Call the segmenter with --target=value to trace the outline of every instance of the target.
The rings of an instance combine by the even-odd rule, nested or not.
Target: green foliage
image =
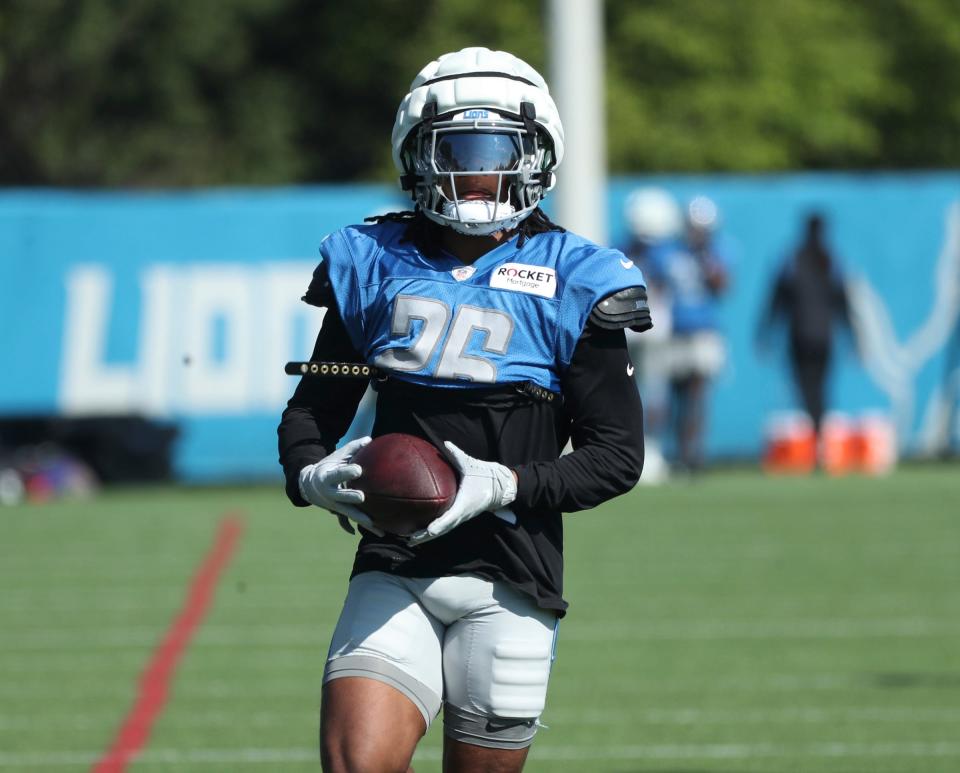
[[[894,107],[883,116],[883,135],[880,155],[883,165],[895,167],[900,166],[957,167],[960,163],[960,7],[955,0],[887,0],[879,4],[883,11],[871,15],[874,36],[886,42],[892,60],[890,74],[899,84],[899,99]]]
[[[5,4],[0,29],[2,72],[0,91],[0,144],[5,149],[0,162],[0,179],[13,183],[73,185],[178,184],[281,182],[301,174],[293,136],[297,130],[293,84],[259,61],[257,27],[276,5],[264,0],[165,2],[157,0],[16,0]]]
[[[862,8],[842,2],[787,0],[765,3],[748,0],[631,3],[619,0],[609,3],[608,94],[612,167],[616,170],[761,170],[808,167],[865,165],[876,157],[882,140],[872,116],[897,100],[897,88],[886,79],[887,51],[864,28]]]
[[[363,4],[302,0],[7,0],[0,5],[0,184],[86,186],[248,184],[385,179],[394,177],[387,138],[396,107],[414,74],[435,56],[470,44],[511,50],[546,72],[545,6],[534,2],[450,0],[366,0]],[[615,172],[710,170],[753,171],[805,168],[954,167],[960,164],[960,5],[948,0],[606,0],[609,161]]]
[[[416,73],[426,64],[445,52],[473,45],[520,51],[536,66],[544,64],[544,44],[535,6],[499,0],[480,5],[469,0],[426,0],[417,4],[415,14],[410,4],[386,0],[364,3],[362,11],[350,3],[318,3],[314,0],[296,0],[275,18],[265,36],[264,58],[296,84],[301,106],[298,152],[303,160],[306,180],[394,179],[389,137],[397,107]]]

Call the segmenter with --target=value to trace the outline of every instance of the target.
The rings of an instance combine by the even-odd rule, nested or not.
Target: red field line
[[[137,699],[126,717],[110,747],[93,766],[94,773],[122,773],[147,743],[154,722],[161,712],[168,698],[168,688],[178,664],[192,637],[207,613],[220,576],[235,550],[243,530],[243,523],[239,515],[231,514],[221,519],[214,543],[204,558],[195,575],[179,614],[172,623],[140,679]]]

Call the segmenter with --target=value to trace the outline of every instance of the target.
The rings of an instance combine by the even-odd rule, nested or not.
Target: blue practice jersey
[[[641,271],[619,251],[603,248],[571,233],[552,231],[534,235],[519,249],[516,236],[467,266],[446,253],[427,258],[412,242],[402,241],[406,223],[385,222],[372,225],[346,227],[326,237],[320,249],[337,303],[353,345],[366,362],[391,371],[394,377],[418,384],[455,388],[529,381],[556,393],[593,306],[605,297],[629,287],[645,285]]]
[[[706,330],[714,330],[720,328],[719,300],[708,284],[703,257],[698,255],[681,240],[675,240],[658,245],[651,251],[648,269],[651,281],[666,288],[669,294],[671,305],[672,329],[675,334],[683,334]],[[709,258],[725,269],[729,268],[730,260],[725,250],[712,245]]]

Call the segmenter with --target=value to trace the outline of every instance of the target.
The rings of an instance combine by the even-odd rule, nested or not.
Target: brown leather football
[[[354,455],[351,461],[362,467],[362,475],[349,485],[364,492],[366,500],[358,507],[373,519],[375,524],[386,532],[405,536],[423,528],[450,507],[457,493],[458,483],[455,470],[439,450],[428,441],[408,434],[392,433],[376,438]]]

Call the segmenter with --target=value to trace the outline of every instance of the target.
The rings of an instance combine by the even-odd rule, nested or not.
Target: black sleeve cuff
[[[297,507],[306,507],[310,505],[301,495],[299,489],[299,471],[291,471],[286,474],[286,479],[285,492],[292,504]]]
[[[323,445],[316,443],[305,443],[288,452],[283,461],[285,480],[285,492],[292,504],[298,507],[305,507],[311,504],[301,496],[299,488],[299,476],[303,468],[324,458],[329,453]]]

